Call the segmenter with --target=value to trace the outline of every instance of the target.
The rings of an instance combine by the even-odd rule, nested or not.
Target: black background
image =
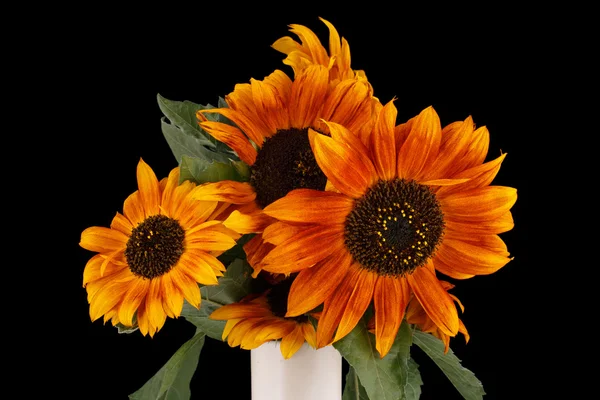
[[[231,92],[235,84],[261,79],[278,67],[291,74],[291,69],[280,62],[285,56],[269,47],[277,38],[289,34],[287,24],[296,23],[308,26],[326,42],[329,33],[318,17],[327,18],[350,43],[353,69],[364,69],[382,103],[396,97],[399,123],[412,117],[431,104],[437,110],[443,125],[472,116],[477,126],[487,125],[491,136],[489,158],[508,153],[494,184],[516,187],[520,196],[513,210],[516,227],[502,236],[515,259],[494,275],[477,277],[460,283],[453,291],[467,308],[462,318],[472,338],[466,346],[461,335],[450,342],[455,354],[483,383],[488,399],[528,398],[540,393],[542,378],[530,372],[542,368],[541,347],[529,341],[530,335],[546,336],[536,319],[546,303],[538,293],[545,285],[539,277],[543,268],[535,252],[533,216],[537,209],[534,200],[537,144],[530,139],[540,135],[538,118],[529,118],[553,89],[542,72],[550,63],[556,32],[552,24],[540,23],[539,15],[504,8],[468,9],[421,7],[365,8],[348,5],[332,7],[270,6],[198,3],[91,11],[64,18],[65,26],[56,25],[57,42],[64,44],[66,62],[61,64],[56,79],[69,86],[55,116],[72,132],[54,142],[68,149],[69,154],[54,160],[66,175],[63,184],[73,192],[61,198],[56,212],[68,236],[60,239],[66,253],[61,257],[60,296],[67,306],[53,316],[53,326],[68,319],[68,326],[55,331],[56,354],[50,361],[64,360],[69,369],[59,373],[66,382],[50,385],[49,393],[88,399],[124,399],[146,382],[193,333],[193,327],[184,320],[169,320],[153,339],[139,334],[121,335],[111,326],[89,320],[85,289],[81,287],[82,270],[92,254],[78,246],[81,231],[90,226],[108,226],[116,211],[121,211],[123,200],[136,189],[135,168],[142,157],[161,178],[178,165],[161,133],[157,93],[171,100],[216,104],[217,98]],[[250,399],[250,353],[207,338],[191,388],[193,398]],[[422,399],[458,399],[462,398],[436,366],[416,349],[414,355],[421,366]],[[52,366],[43,373],[53,375]]]

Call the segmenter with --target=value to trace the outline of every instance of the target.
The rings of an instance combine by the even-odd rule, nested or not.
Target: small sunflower
[[[513,228],[513,220],[510,210],[517,197],[515,188],[490,185],[506,155],[484,163],[489,145],[489,132],[485,127],[475,128],[471,117],[442,128],[437,114],[431,106],[406,123],[395,126],[397,111],[392,101],[383,107],[367,141],[362,141],[342,125],[329,122],[330,137],[309,130],[309,138],[317,163],[337,191],[295,190],[264,208],[266,214],[284,223],[293,225],[297,232],[265,255],[258,267],[273,273],[298,274],[290,290],[287,316],[301,315],[324,303],[317,330],[317,346],[322,347],[342,338],[354,328],[370,303],[374,301],[376,346],[383,358],[392,345],[411,295],[415,296],[429,317],[444,334],[453,337],[459,330],[459,318],[452,300],[436,276],[436,270],[453,278],[462,279],[495,272],[511,260],[507,247],[498,235]]]
[[[315,33],[307,27],[297,24],[293,24],[289,25],[291,32],[298,36],[300,43],[296,42],[292,37],[286,36],[280,38],[273,43],[272,47],[278,51],[287,55],[283,62],[285,64],[291,66],[296,75],[312,64],[319,64],[329,68],[332,83],[336,83],[342,80],[352,78],[356,76],[363,77],[366,81],[366,76],[363,70],[351,70],[351,57],[349,45],[346,39],[342,37],[341,40],[337,30],[330,22],[322,18],[319,18],[327,27],[329,31],[329,53],[324,47]]]
[[[198,284],[211,285],[217,284],[217,277],[222,275],[225,267],[216,257],[233,246],[240,235],[225,227],[216,217],[227,214],[230,204],[213,201],[196,201],[191,194],[196,185],[188,180],[179,185],[179,168],[172,169],[168,177],[159,181],[150,166],[140,159],[137,168],[138,189],[125,200],[122,213],[117,213],[109,227],[89,227],[82,232],[80,246],[96,253],[87,263],[83,273],[83,286],[87,292],[90,317],[93,322],[104,315],[104,322],[111,320],[113,325],[121,324],[130,327],[137,324],[142,334],[153,336],[164,324],[167,317],[175,318],[179,316],[185,299],[196,308],[200,307],[201,298]]]
[[[416,324],[420,330],[432,334],[443,342],[445,346],[445,353],[447,353],[449,349],[450,336],[445,333],[433,322],[424,309],[420,302],[413,298],[409,303],[406,312],[406,321],[410,324]],[[459,319],[459,325],[458,332],[463,334],[467,343],[469,342],[470,336],[463,322]],[[446,281],[440,280],[441,285],[447,291],[453,288],[454,285]],[[464,307],[458,298],[449,293],[448,294],[458,305],[461,309],[464,313]]]
[[[199,111],[197,115],[202,128],[214,137],[230,146],[251,169],[250,182],[221,181],[198,188],[194,193],[197,200],[225,201],[241,205],[240,209],[232,212],[229,218],[224,222],[226,226],[242,234],[257,233],[245,247],[249,262],[254,268],[262,255],[272,249],[272,243],[266,243],[262,237],[262,231],[276,221],[263,213],[262,209],[294,189],[301,188],[325,190],[327,179],[317,164],[310,146],[308,135],[309,128],[328,135],[328,128],[323,119],[334,121],[348,127],[359,134],[367,134],[374,114],[382,106],[372,95],[372,90],[363,79],[346,79],[334,85],[330,84],[328,67],[312,64],[300,72],[293,80],[280,70],[276,70],[262,81],[252,79],[250,83],[236,85],[234,91],[224,97],[229,107]],[[234,122],[236,126],[207,120],[205,113],[219,113]],[[258,274],[259,270],[255,268],[254,277]]]
[[[292,280],[291,278],[279,282],[260,295],[250,295],[236,303],[225,305],[214,311],[208,318],[215,320],[227,320],[222,336],[223,340],[227,339],[228,344],[232,347],[239,346],[243,349],[251,350],[269,341],[281,340],[280,350],[284,359],[289,359],[306,342],[315,349],[316,345],[316,331],[308,316],[304,315],[286,318],[287,298]]]

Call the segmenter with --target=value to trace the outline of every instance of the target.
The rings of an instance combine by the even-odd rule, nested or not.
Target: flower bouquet
[[[398,123],[394,99],[378,99],[365,71],[352,69],[349,44],[326,19],[320,19],[329,29],[328,49],[308,27],[290,24],[291,35],[280,38],[271,46],[284,55],[283,66],[266,72],[264,79],[237,84],[232,92],[218,99],[215,106],[158,97],[163,135],[175,158],[175,166],[166,177],[158,177],[142,158],[136,168],[138,189],[128,196],[108,227],[91,227],[82,231],[80,245],[93,253],[82,274],[92,320],[108,321],[122,333],[156,336],[169,318],[183,318],[195,326],[196,332],[147,383],[129,397],[133,399],[190,398],[190,385],[206,336],[252,352],[253,400],[267,399],[258,368],[285,369],[294,364],[286,379],[305,382],[293,374],[321,371],[324,365],[334,366],[321,382],[293,386],[296,397],[271,390],[270,398],[419,399],[424,381],[410,350],[416,345],[438,365],[464,399],[480,399],[485,393],[481,383],[450,350],[450,339],[461,334],[467,342],[470,335],[458,315],[465,310],[451,289],[462,280],[493,273],[512,260],[500,234],[513,229],[511,209],[518,197],[514,188],[491,184],[507,154],[486,162],[490,136],[486,127],[477,127],[471,117],[442,126],[434,107],[428,107],[407,121]],[[342,385],[341,358],[350,365]]]

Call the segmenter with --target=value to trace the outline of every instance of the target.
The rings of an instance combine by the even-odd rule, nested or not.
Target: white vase
[[[270,341],[251,351],[251,380],[252,400],[340,400],[342,396],[342,358],[340,354],[332,345],[316,350],[311,347],[306,343],[291,357],[285,360],[281,354],[279,341]]]

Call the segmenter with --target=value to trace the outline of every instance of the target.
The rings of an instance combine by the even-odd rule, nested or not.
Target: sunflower
[[[109,228],[96,226],[85,229],[81,235],[80,247],[98,253],[87,262],[83,274],[83,286],[87,292],[90,317],[93,322],[104,315],[104,323],[111,319],[112,325],[138,326],[142,334],[153,336],[164,324],[167,317],[175,318],[180,316],[184,299],[198,309],[201,301],[199,285],[217,285],[217,277],[222,275],[226,267],[215,257],[235,245],[240,235],[227,228],[216,218],[226,214],[230,205],[226,203],[193,200],[191,194],[196,185],[188,180],[179,185],[179,168],[172,169],[168,177],[159,182],[154,172],[141,158],[137,167],[138,189],[125,200],[122,213],[117,213]]]
[[[317,35],[311,30],[303,25],[295,24],[289,25],[291,32],[298,36],[300,43],[296,42],[292,37],[286,36],[280,38],[273,43],[272,47],[276,50],[287,55],[283,62],[285,64],[291,66],[296,75],[312,64],[318,64],[330,68],[330,76],[332,83],[336,83],[342,80],[359,76],[366,79],[366,76],[363,70],[351,70],[351,58],[349,45],[346,39],[342,37],[341,40],[337,30],[330,22],[322,18],[319,18],[327,27],[329,31],[329,54],[321,43]]]
[[[416,324],[421,331],[430,333],[441,340],[445,346],[445,353],[447,353],[449,349],[450,336],[446,334],[435,325],[424,309],[420,302],[413,298],[409,303],[406,312],[406,321],[410,324]],[[464,335],[466,344],[469,342],[470,336],[463,322],[459,319],[459,324],[458,331]],[[447,292],[455,286],[449,282],[440,280],[440,283]],[[464,307],[458,298],[449,293],[448,294],[458,305],[463,313],[464,311]]]
[[[437,114],[431,106],[405,123],[395,126],[397,111],[391,100],[381,110],[367,141],[363,142],[342,125],[329,122],[330,137],[309,129],[309,138],[317,163],[337,191],[295,190],[264,208],[264,213],[286,224],[294,225],[296,232],[265,255],[258,267],[273,273],[298,274],[290,290],[287,316],[301,315],[324,303],[317,330],[317,346],[322,347],[342,338],[354,328],[368,306],[374,301],[376,346],[382,358],[388,352],[394,340],[410,298],[413,294],[430,318],[443,334],[453,337],[459,330],[459,319],[453,301],[437,278],[436,270],[458,280],[495,272],[511,260],[505,244],[498,234],[512,229],[513,221],[510,209],[517,199],[516,188],[490,185],[506,155],[484,163],[489,145],[489,133],[486,127],[475,128],[471,117],[442,128]]]
[[[303,188],[322,190],[326,189],[327,179],[315,161],[308,138],[309,128],[327,135],[329,127],[321,121],[325,119],[342,124],[360,134],[366,135],[376,110],[383,106],[372,96],[372,90],[365,80],[360,78],[343,80],[334,85],[330,84],[328,67],[320,65],[311,65],[301,71],[293,80],[280,70],[276,70],[262,81],[252,79],[249,84],[239,84],[225,98],[229,107],[199,111],[197,115],[201,127],[218,140],[230,146],[251,169],[250,182],[221,181],[198,188],[194,195],[197,200],[226,201],[240,205],[240,209],[232,212],[230,217],[224,222],[226,226],[242,234],[257,233],[244,247],[250,264],[254,267],[263,255],[272,248],[272,243],[265,243],[261,233],[276,220],[262,213],[262,209],[294,189]],[[207,120],[205,113],[219,113],[232,121],[235,125]],[[279,235],[284,224],[279,224],[272,231]],[[261,271],[255,267],[254,278]]]
[[[208,318],[215,320],[227,320],[222,337],[232,347],[240,347],[248,350],[256,348],[269,341],[281,340],[280,350],[284,358],[288,359],[306,342],[315,349],[316,345],[316,331],[308,316],[304,315],[286,318],[287,298],[292,280],[286,278],[259,295],[249,295],[239,302],[222,306],[213,312]]]

